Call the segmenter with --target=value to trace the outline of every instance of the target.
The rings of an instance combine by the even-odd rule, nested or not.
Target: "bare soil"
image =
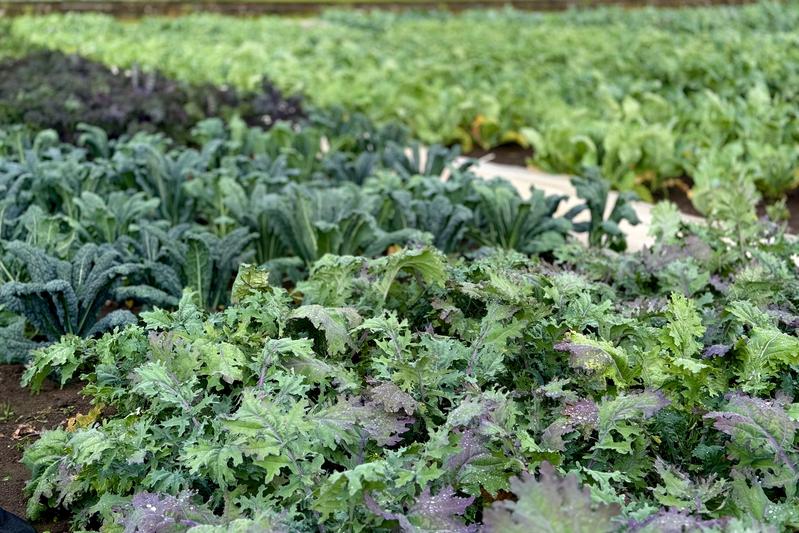
[[[24,489],[29,476],[27,468],[20,463],[23,451],[45,430],[63,426],[67,419],[79,413],[86,413],[90,407],[89,401],[79,394],[83,384],[77,383],[68,384],[61,390],[56,383],[48,380],[39,394],[35,395],[20,386],[20,380],[25,367],[21,365],[0,365],[0,507],[21,517],[25,517],[26,500]],[[53,533],[69,532],[69,528],[63,517],[51,516],[44,520],[33,524],[37,531],[49,531]]]
[[[534,153],[532,148],[524,148],[518,145],[512,144],[507,144],[488,150],[478,148],[473,150],[465,155],[469,157],[477,158],[490,157],[490,161],[494,163],[526,167],[528,159],[532,158]]]

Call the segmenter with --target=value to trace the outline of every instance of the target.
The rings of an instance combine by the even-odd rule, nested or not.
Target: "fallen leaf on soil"
[[[12,435],[12,440],[18,440],[22,439],[26,437],[38,435],[39,431],[35,429],[32,425],[27,423],[23,423],[18,426],[15,430]]]

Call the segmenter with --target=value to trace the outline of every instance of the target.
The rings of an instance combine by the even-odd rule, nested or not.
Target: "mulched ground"
[[[79,413],[86,413],[90,408],[89,401],[78,394],[83,385],[79,383],[68,384],[61,390],[55,383],[47,381],[39,394],[31,395],[30,391],[19,386],[24,367],[20,365],[0,365],[0,440],[0,507],[20,516],[25,517],[26,500],[24,493],[25,484],[29,476],[27,469],[19,462],[26,447],[32,443],[42,431],[64,425],[67,419]],[[68,524],[58,517],[51,517],[34,525],[38,531],[49,531],[53,533],[69,532]]]

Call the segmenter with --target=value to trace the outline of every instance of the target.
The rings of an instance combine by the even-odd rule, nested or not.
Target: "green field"
[[[138,64],[182,78],[251,87],[265,74],[287,91],[300,93],[319,106],[341,105],[362,111],[377,121],[398,120],[410,126],[422,141],[489,147],[509,142],[533,145],[536,164],[555,171],[578,172],[583,165],[598,165],[616,187],[636,190],[646,197],[689,175],[698,190],[708,190],[733,173],[753,179],[765,193],[775,198],[797,186],[799,124],[795,118],[799,77],[799,9],[795,3],[765,4],[745,7],[655,11],[600,10],[546,15],[511,11],[411,14],[330,12],[318,18],[290,19],[270,17],[239,19],[210,15],[118,21],[105,16],[73,14],[10,19],[10,36],[31,47],[44,46],[82,54],[118,66]]]
[[[307,18],[193,16],[128,19],[73,14],[0,18],[0,176],[0,507],[35,522],[39,531],[87,533],[677,533],[776,533],[799,530],[799,249],[791,228],[790,197],[799,180],[799,3],[768,4],[737,8],[654,11],[597,10],[545,15],[515,11],[368,13],[333,11]],[[573,174],[574,198],[520,189],[500,176],[489,180],[460,149],[532,146],[534,164]],[[631,192],[613,193],[611,185],[651,198],[673,187],[685,188],[706,217],[690,220],[671,202],[640,208]],[[626,246],[645,231],[651,239],[641,248]]]

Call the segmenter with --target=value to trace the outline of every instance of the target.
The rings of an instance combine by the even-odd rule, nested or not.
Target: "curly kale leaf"
[[[762,482],[764,487],[782,487],[790,495],[796,494],[799,471],[797,467],[797,455],[794,443],[799,424],[788,415],[783,404],[775,400],[770,401],[745,395],[740,393],[730,393],[723,410],[710,412],[703,417],[712,421],[716,429],[730,436],[730,440],[727,444],[729,455],[738,462],[739,467],[755,470],[762,476]]]
[[[545,462],[540,466],[540,474],[538,479],[528,473],[511,480],[511,489],[517,500],[496,501],[485,513],[484,522],[486,531],[490,533],[525,533],[530,531],[571,533],[606,532],[614,531],[617,527],[613,520],[620,512],[618,505],[594,504],[588,487],[581,487],[576,475],[561,477],[549,463]]]

